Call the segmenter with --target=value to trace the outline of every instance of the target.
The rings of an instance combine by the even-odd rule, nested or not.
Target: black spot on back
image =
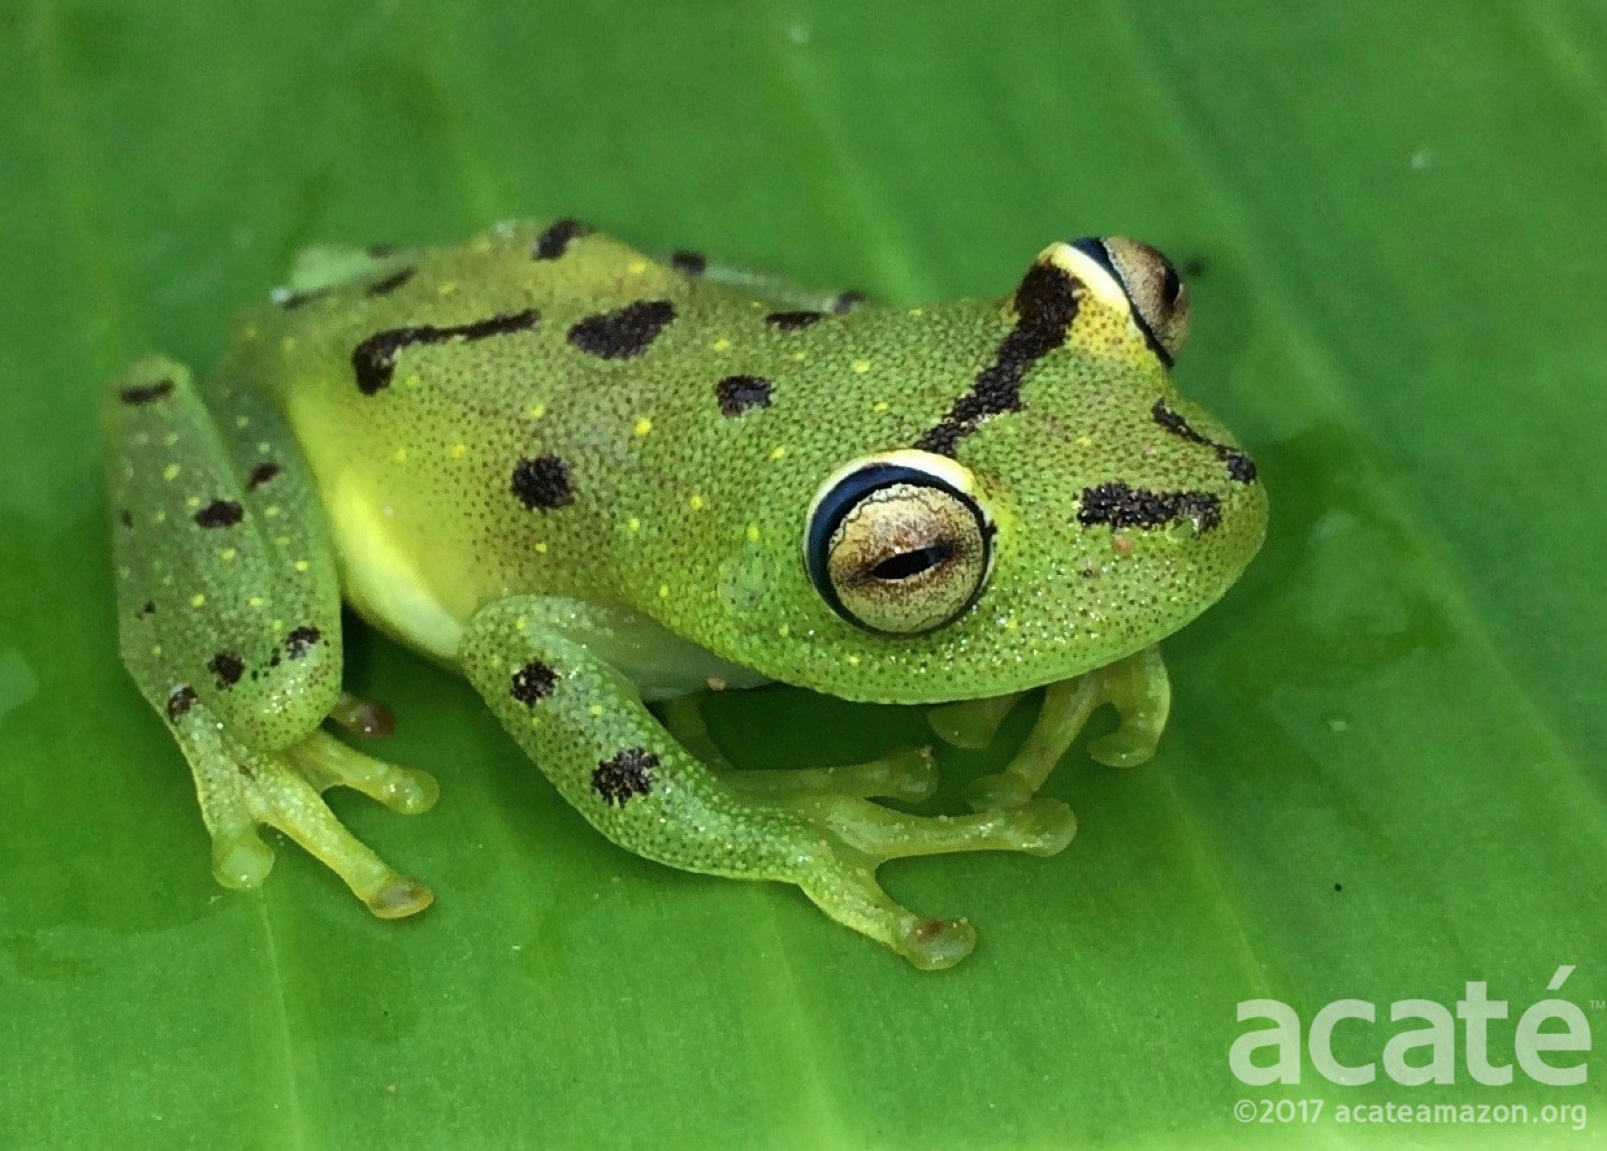
[[[1184,418],[1162,399],[1156,401],[1151,410],[1152,417],[1157,424],[1170,433],[1190,442],[1213,449],[1218,459],[1224,462],[1229,476],[1234,481],[1247,484],[1255,481],[1257,474],[1256,465],[1250,457],[1239,449],[1207,438],[1191,426]]]
[[[540,234],[532,249],[532,258],[538,260],[556,260],[564,255],[571,241],[589,234],[591,230],[587,225],[570,217],[554,222]]]
[[[645,353],[657,337],[675,318],[674,304],[666,300],[634,302],[614,311],[584,318],[573,325],[568,332],[568,343],[582,352],[605,359],[629,358]]]
[[[703,275],[707,268],[707,260],[705,256],[698,252],[687,250],[677,250],[671,254],[670,261],[672,266],[688,275],[697,276]]]
[[[532,660],[513,674],[510,683],[510,693],[513,698],[531,707],[552,694],[558,678],[556,672],[549,666],[538,660]]]
[[[661,763],[658,757],[641,746],[622,750],[606,761],[601,761],[592,774],[591,787],[608,805],[623,807],[633,796],[650,794],[652,785],[651,772]]]
[[[1015,291],[1016,324],[1002,341],[992,362],[977,376],[970,390],[957,399],[941,422],[917,441],[916,448],[953,457],[959,440],[994,415],[1021,409],[1020,388],[1027,371],[1039,360],[1065,343],[1078,309],[1079,285],[1066,271],[1050,263],[1034,263]]]
[[[722,413],[728,417],[735,417],[755,407],[765,407],[769,405],[772,382],[764,378],[748,375],[736,375],[721,379],[716,385],[716,393]]]
[[[521,312],[502,314],[460,326],[438,327],[427,325],[384,330],[369,336],[354,349],[351,358],[359,391],[371,396],[390,384],[397,354],[409,346],[438,344],[454,340],[471,341],[523,331],[534,327],[539,320],[539,310],[527,309]]]
[[[153,384],[133,386],[121,390],[120,399],[125,404],[133,406],[143,405],[166,398],[173,392],[174,384],[169,380],[164,380]]]
[[[513,471],[510,484],[511,492],[530,510],[551,510],[570,504],[574,498],[569,463],[556,455],[547,455],[519,460]]]
[[[156,613],[156,608],[153,601],[146,601],[137,613],[138,617],[143,618],[148,618],[152,616]]]
[[[1085,525],[1106,524],[1115,529],[1130,527],[1149,529],[1183,518],[1194,519],[1202,533],[1218,526],[1221,520],[1220,499],[1209,492],[1187,491],[1158,492],[1131,487],[1121,480],[1086,489],[1082,492],[1078,521]]]
[[[766,315],[765,322],[770,326],[780,331],[795,331],[809,326],[825,318],[825,313],[812,310],[777,311]]]
[[[235,526],[243,520],[244,511],[241,504],[233,500],[216,499],[198,510],[193,517],[196,524],[205,529],[215,529]]]
[[[188,685],[181,685],[173,690],[166,701],[166,713],[170,722],[175,722],[186,714],[197,701],[198,697],[193,688]]]
[[[134,525],[132,513],[129,510],[125,509],[119,513],[118,519],[120,524],[126,529],[132,529]]]
[[[238,683],[244,673],[244,663],[239,655],[231,652],[221,651],[213,656],[206,666],[213,672],[219,689],[228,689]]]
[[[246,488],[247,492],[253,492],[279,475],[281,470],[278,464],[270,462],[263,462],[255,466],[248,477]]]
[[[404,285],[412,279],[416,273],[416,268],[409,266],[401,269],[370,285],[367,289],[367,295],[371,297],[382,297],[391,293]]]
[[[318,628],[308,625],[302,625],[290,631],[286,637],[285,645],[288,656],[293,659],[304,658],[315,644],[321,641],[322,635]]]

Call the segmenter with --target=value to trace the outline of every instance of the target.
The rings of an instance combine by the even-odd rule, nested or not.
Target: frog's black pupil
[[[1171,265],[1167,263],[1163,280],[1163,295],[1168,306],[1174,304],[1180,291],[1181,285],[1177,272]]]
[[[929,546],[897,555],[883,561],[872,569],[873,578],[885,581],[903,580],[922,573],[951,557],[954,549],[947,543]]]

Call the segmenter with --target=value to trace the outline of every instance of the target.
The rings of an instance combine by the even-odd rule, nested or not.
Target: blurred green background
[[[1563,963],[1578,967],[1561,992],[1603,1030],[1607,596],[1607,468],[1607,9],[1599,0],[1027,1],[1016,3],[428,3],[295,0],[261,4],[0,1],[0,1147],[232,1148],[682,1146],[801,1147],[1588,1146],[1607,1123],[1597,1054],[1584,1087],[1478,1086],[1459,1062],[1457,1085],[1336,1087],[1306,1068],[1300,1086],[1247,1088],[1228,1069],[1238,1001],[1273,996],[1309,1016],[1332,999],[1456,1001],[1472,979],[1514,1007],[1491,1031],[1491,1061],[1512,1060],[1512,1023]],[[405,821],[347,795],[334,802],[361,837],[435,886],[439,904],[415,923],[378,924],[324,871],[288,847],[260,893],[224,894],[209,877],[207,845],[181,758],[118,666],[94,408],[110,374],[147,349],[210,365],[231,309],[279,282],[295,249],[312,241],[451,241],[504,216],[575,213],[646,248],[701,247],[721,259],[904,301],[1004,292],[1048,240],[1102,232],[1143,236],[1192,270],[1196,326],[1177,378],[1248,442],[1274,501],[1267,550],[1227,600],[1167,645],[1177,705],[1158,759],[1130,774],[1097,767],[1075,748],[1047,790],[1078,809],[1080,838],[1059,858],[959,857],[891,865],[888,886],[918,908],[972,917],[982,943],[959,969],[928,976],[822,918],[795,890],[680,875],[615,850],[566,808],[462,684],[368,634],[352,639],[351,683],[395,705],[403,725],[386,753],[437,773],[445,798],[432,815]],[[743,765],[803,765],[926,738],[920,711],[854,706],[780,688],[718,700],[714,729]],[[1341,1103],[1525,1103],[1536,1123],[1456,1128],[1335,1123]],[[1004,760],[1032,717],[1027,708],[989,754],[945,753],[937,810],[959,810],[958,785]],[[1237,1123],[1237,1100],[1325,1099],[1318,1124]],[[1393,1027],[1345,1023],[1335,1036],[1341,1060],[1375,1060]],[[1537,1121],[1545,1105],[1597,1106],[1586,1127]]]

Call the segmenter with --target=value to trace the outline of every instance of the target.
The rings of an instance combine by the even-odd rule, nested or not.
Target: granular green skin
[[[899,855],[982,849],[1059,851],[1074,829],[1069,810],[1031,795],[1094,706],[1114,702],[1126,723],[1100,759],[1136,763],[1152,749],[1166,718],[1165,673],[1152,646],[1218,599],[1260,547],[1267,505],[1253,465],[1220,425],[1171,386],[1166,324],[1178,283],[1165,263],[1141,264],[1165,299],[1085,244],[1048,247],[1006,298],[897,309],[720,270],[687,252],[661,264],[571,221],[501,226],[459,247],[381,254],[324,250],[305,257],[290,288],[241,318],[219,371],[200,388],[181,365],[153,358],[133,367],[108,399],[109,471],[125,662],[190,758],[222,882],[260,883],[273,859],[254,827],[278,825],[332,866],[379,915],[407,915],[429,905],[430,889],[393,871],[334,822],[317,793],[334,782],[357,787],[402,811],[423,810],[436,794],[428,777],[358,755],[319,731],[340,700],[340,605],[463,674],[569,801],[610,839],[639,854],[693,870],[798,883],[826,912],[928,967],[950,965],[971,949],[964,920],[925,920],[891,903],[874,882],[875,865]],[[849,699],[948,704],[933,720],[947,739],[985,741],[1015,693],[1051,684],[1034,749],[971,793],[979,815],[940,819],[902,815],[865,798],[930,791],[930,757],[904,752],[849,769],[733,773],[683,706],[674,737],[642,702],[777,679]],[[854,504],[881,467],[915,480]],[[832,584],[861,552],[870,557],[859,585]],[[964,548],[920,536],[960,524]]]

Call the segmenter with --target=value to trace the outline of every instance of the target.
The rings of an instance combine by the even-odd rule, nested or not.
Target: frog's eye
[[[1152,345],[1169,365],[1176,359],[1187,338],[1189,323],[1189,297],[1187,288],[1171,263],[1157,250],[1143,243],[1122,237],[1078,240],[1073,246],[1094,259],[1114,275],[1129,300],[1134,318]]]
[[[990,572],[993,524],[972,493],[971,473],[950,459],[919,451],[899,451],[857,461],[825,481],[810,510],[805,537],[805,561],[812,582],[823,599],[847,621],[872,632],[912,636],[939,628],[964,612],[981,594]]]

